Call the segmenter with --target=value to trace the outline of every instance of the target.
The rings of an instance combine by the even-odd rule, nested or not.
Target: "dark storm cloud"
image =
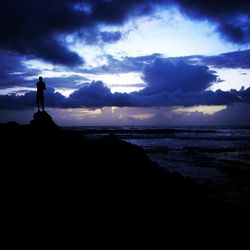
[[[71,88],[79,88],[79,86],[83,83],[81,82],[85,82],[89,81],[89,79],[85,77],[77,75],[71,75],[69,76],[53,77],[45,78],[45,81],[48,86],[53,86],[53,88],[66,88],[64,89]],[[37,79],[33,80],[33,85],[35,85],[36,81],[36,80]]]
[[[93,107],[117,106],[121,107],[129,105],[130,107],[132,104],[132,99],[130,95],[129,94],[121,93],[116,93],[112,94],[109,88],[104,85],[102,81],[96,81],[98,82],[93,82],[89,85],[81,88],[70,95],[67,100],[67,104],[71,107],[82,107],[80,106]]]
[[[0,95],[0,108],[3,109],[22,109],[33,108],[36,97],[36,92],[32,91],[26,93],[22,96],[18,96],[14,94],[8,95]],[[46,93],[46,98],[47,106],[52,107],[62,107],[66,104],[65,103],[66,98],[62,95],[59,93],[55,92],[53,88],[47,88]]]
[[[236,104],[228,106],[225,110],[222,110],[214,114],[214,116],[210,117],[210,124],[234,125],[250,125],[250,114],[249,110],[250,108],[250,104],[249,104],[239,103],[241,104]]]
[[[79,73],[94,74],[108,74],[136,72],[140,73],[144,72],[144,78],[149,82],[153,81],[154,75],[157,77],[158,86],[161,81],[163,89],[169,87],[164,81],[170,76],[174,75],[174,81],[179,81],[179,84],[184,84],[188,81],[187,87],[191,86],[191,74],[192,74],[202,83],[197,88],[207,87],[212,82],[209,80],[215,80],[216,75],[213,71],[209,71],[206,65],[216,68],[235,68],[250,69],[250,50],[245,50],[243,51],[238,51],[212,56],[205,56],[197,55],[181,57],[174,57],[164,58],[163,55],[157,53],[149,55],[134,57],[125,57],[121,59],[117,59],[110,55],[104,56],[107,63],[101,66],[88,69],[75,70]],[[41,72],[35,69],[29,69],[23,62],[28,58],[18,54],[2,51],[0,54],[0,89],[19,86],[26,87],[34,87],[35,81],[37,80],[27,80],[26,77],[38,77]],[[58,77],[47,77],[46,82],[51,86],[58,88],[75,88],[79,87],[79,83],[88,82],[92,80],[76,74],[75,75]],[[138,83],[139,85],[129,85],[127,86],[140,87],[145,87],[145,83]],[[163,69],[165,64],[168,66],[169,71],[172,67],[172,72],[166,71],[167,69]],[[199,70],[204,80],[201,82],[201,78],[197,74]],[[114,84],[109,86],[125,87]],[[160,76],[165,80],[160,80],[159,77]],[[177,80],[176,75],[180,78]],[[182,74],[177,73],[182,71]]]
[[[235,68],[250,69],[250,51],[249,49],[247,50],[234,51],[232,52],[224,53],[217,55],[213,56],[195,55],[186,56],[180,57],[168,57],[168,61],[174,62],[183,61],[188,64],[197,65],[201,64],[203,65],[212,66],[215,68]]]
[[[117,31],[115,32],[103,32],[99,33],[101,34],[101,39],[103,42],[112,43],[113,43],[121,39],[122,37],[122,33]]]
[[[111,55],[106,55],[104,59],[108,62],[107,63],[103,65],[98,67],[94,67],[90,69],[84,69],[79,71],[82,73],[98,74],[107,73],[121,73],[138,72],[142,72],[145,66],[149,64],[154,62],[155,59],[161,57],[162,55],[158,53],[154,53],[154,54],[142,56],[134,57],[129,57],[127,56],[120,59],[115,58]]]
[[[36,82],[38,77],[41,73],[41,71],[36,69],[30,69],[23,63],[27,58],[18,54],[10,52],[6,52],[0,51],[0,89],[3,89],[17,87],[35,87]],[[53,77],[46,78],[46,82],[47,84],[56,88],[62,87],[60,88],[76,88],[79,82],[86,81],[90,80],[78,75],[69,75],[71,76]]]
[[[250,103],[250,88],[238,91],[234,90],[228,91],[224,91],[218,90],[214,92],[213,91],[197,92],[184,92],[180,90],[177,90],[173,92],[169,92],[165,91],[148,95],[146,95],[141,91],[128,94],[124,93],[111,93],[110,89],[106,87],[101,81],[97,82],[93,82],[89,85],[85,86],[74,92],[67,98],[51,89],[46,90],[46,107],[71,108],[79,108],[84,107],[97,108],[114,106],[119,107],[144,107],[177,106],[211,105],[229,105],[235,103]],[[0,96],[0,109],[22,109],[34,107],[35,96],[35,92],[29,92],[22,96],[11,95]]]
[[[0,46],[2,49],[11,50],[22,53],[26,55],[32,55],[56,63],[68,65],[75,65],[79,64],[83,61],[76,53],[69,51],[66,47],[57,37],[58,34],[70,31],[72,29],[77,28],[77,21],[80,17],[74,13],[74,12],[68,5],[67,1],[50,1],[46,0],[28,1],[9,0],[9,1],[0,1]]]
[[[33,85],[33,81],[29,80],[26,79],[26,78],[34,75],[38,75],[41,71],[33,69],[28,69],[23,63],[24,57],[14,53],[0,51],[0,89],[2,89],[19,86],[25,87],[29,87]]]
[[[181,11],[193,19],[204,19],[209,21],[212,23],[217,25],[217,31],[225,38],[231,42],[242,44],[250,42],[250,4],[249,0],[241,0],[237,1],[233,0],[205,0],[201,1],[197,0],[157,0],[153,1],[147,0],[138,0],[124,1],[115,0],[111,1],[93,1],[92,15],[99,21],[102,21],[113,24],[120,24],[129,17],[137,15],[144,15],[151,14],[155,7],[160,6],[164,8],[170,5],[175,5],[179,7]]]
[[[75,33],[73,37],[75,41],[77,41],[82,44],[95,45],[101,45],[105,43],[114,43],[122,39],[123,35],[120,31],[103,31],[99,30],[98,25],[97,27],[93,26],[94,27],[87,27],[83,29],[77,31],[77,33]]]
[[[206,64],[209,65],[219,68],[237,68],[250,69],[250,50],[246,50],[242,51],[238,51],[227,53],[222,54],[214,56],[206,57],[201,57],[201,61]]]
[[[228,91],[219,90],[215,91],[206,90],[218,79],[214,71],[210,71],[207,66],[197,65],[190,65],[183,61],[178,60],[173,62],[166,58],[159,58],[145,67],[143,73],[143,77],[148,85],[145,88],[139,91],[128,94],[124,93],[112,93],[110,89],[101,81],[93,82],[90,84],[85,84],[79,89],[74,92],[67,98],[51,89],[46,90],[46,107],[72,108],[89,107],[104,107],[109,106],[126,107],[148,107],[171,106],[215,105],[229,105],[235,103],[250,103],[250,88],[246,89],[243,88],[239,91],[234,90]],[[21,109],[34,106],[35,92],[29,92],[22,96],[13,95],[4,96],[0,96],[0,109]],[[69,86],[74,79],[66,79],[62,83],[54,84],[60,86],[60,84]]]
[[[168,92],[166,91],[157,93],[150,95],[144,95],[143,92],[139,92],[133,95],[134,103],[140,104],[137,106],[146,107],[169,106],[184,106],[205,105],[229,105],[238,102],[245,102],[249,100],[249,96],[244,96],[248,99],[244,99],[240,97],[238,91],[224,91],[218,90],[214,92],[213,91],[197,92],[184,92],[180,90],[177,90],[173,92]]]
[[[206,19],[217,25],[220,33],[232,42],[241,43],[250,43],[250,4],[248,0],[241,0],[237,1],[229,0],[223,0],[219,1],[209,0],[200,1],[196,0],[128,0],[124,1],[116,0],[109,1],[103,0],[35,0],[25,0],[21,1],[17,0],[0,1],[0,48],[17,52],[27,55],[32,55],[49,61],[56,64],[61,64],[71,66],[79,65],[83,63],[83,59],[76,53],[69,50],[64,38],[66,34],[80,35],[83,41],[88,41],[92,42],[99,39],[94,36],[90,37],[79,34],[89,34],[83,30],[99,30],[99,25],[121,25],[130,18],[142,15],[150,15],[156,8],[160,6],[164,8],[169,5],[177,5],[184,12],[192,18]],[[117,32],[114,33],[99,33],[104,42],[114,42],[121,38],[123,35]]]
[[[210,87],[217,79],[217,76],[206,66],[194,65],[190,65],[182,61],[177,61],[176,63],[172,63],[169,59],[159,58],[154,61],[154,63],[146,66],[143,72],[143,78],[148,85],[148,87],[143,90],[143,94],[153,94],[158,93],[163,91],[172,92],[179,90],[186,92],[192,91],[195,92],[203,91]]]
[[[221,1],[213,0],[205,0],[201,1],[195,0],[175,0],[175,2],[181,7],[182,11],[192,18],[202,19],[206,19],[216,24],[219,32],[227,39],[232,42],[242,44],[250,42],[250,4],[249,0],[241,0],[237,1],[233,0],[219,0]]]
[[[249,43],[250,39],[250,22],[249,20],[242,23],[238,24],[233,21],[229,22],[222,23],[219,27],[218,29],[220,33],[224,34],[225,37],[230,41],[241,44]]]
[[[63,39],[64,35],[71,34],[79,35],[83,29],[88,29],[98,30],[98,24],[104,24],[109,25],[121,24],[130,16],[142,15],[150,13],[153,7],[152,1],[142,1],[137,0],[131,1],[103,1],[99,0],[95,1],[81,0],[35,0],[25,0],[21,1],[17,0],[0,1],[0,48],[14,51],[44,59],[56,64],[61,64],[71,66],[82,64],[83,62],[79,55],[74,52],[69,50]],[[121,38],[120,32],[109,33],[101,33],[102,40],[106,42],[114,42]],[[92,41],[96,38],[91,37]],[[84,36],[81,38],[84,40]]]
[[[116,93],[112,94],[109,88],[107,88],[102,82],[98,81],[85,86],[74,92],[67,98],[54,90],[53,88],[48,88],[46,91],[46,106],[49,107],[68,108],[91,107],[119,106],[131,106],[132,104],[131,98],[129,94]],[[23,109],[33,107],[36,93],[32,91],[33,92],[29,92],[22,96],[18,96],[14,94],[8,95],[0,95],[0,109]]]
[[[106,64],[98,67],[94,67],[90,69],[84,69],[79,72],[84,73],[94,74],[111,73],[119,73],[138,72],[142,72],[146,66],[152,67],[152,63],[157,59],[162,60],[162,61],[167,60],[171,63],[177,64],[181,62],[191,65],[197,65],[212,66],[215,68],[235,68],[250,69],[250,50],[244,50],[240,51],[237,51],[211,56],[195,55],[179,57],[172,57],[164,58],[164,55],[157,53],[152,54],[143,56],[133,57],[129,57],[127,56],[119,59],[114,57],[111,55],[105,55]]]

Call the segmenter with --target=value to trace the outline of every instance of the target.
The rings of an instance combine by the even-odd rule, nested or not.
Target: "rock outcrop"
[[[45,111],[41,112],[34,113],[33,118],[30,123],[30,126],[34,128],[45,129],[51,129],[49,130],[59,129],[59,128],[53,120],[51,116]]]

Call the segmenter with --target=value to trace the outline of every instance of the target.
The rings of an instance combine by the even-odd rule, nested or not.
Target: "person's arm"
[[[46,85],[47,84],[43,83],[43,90],[46,90]]]

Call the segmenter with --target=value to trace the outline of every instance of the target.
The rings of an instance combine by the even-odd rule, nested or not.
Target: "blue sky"
[[[214,6],[206,0],[202,6],[193,0],[189,7],[182,1],[129,1],[125,4],[118,1],[61,1],[59,9],[48,1],[38,1],[37,6],[27,0],[21,5],[16,1],[12,0],[12,8],[7,4],[0,4],[5,13],[12,9],[14,22],[0,25],[0,29],[5,36],[0,44],[0,115],[0,122],[14,120],[24,123],[29,121],[34,110],[35,86],[38,76],[42,75],[48,87],[45,96],[45,104],[58,123],[65,125],[202,125],[235,124],[250,125],[250,116],[238,117],[239,110],[248,110],[250,99],[250,41],[248,33],[250,19],[247,11],[249,7],[248,1],[240,1],[232,8],[225,5],[224,1]],[[19,15],[18,7],[28,12],[39,7],[46,21],[42,22],[32,15],[34,22]],[[15,21],[20,23],[17,31],[12,33],[9,29]],[[34,34],[28,32],[24,27],[32,29]],[[59,18],[64,13],[65,19]]]

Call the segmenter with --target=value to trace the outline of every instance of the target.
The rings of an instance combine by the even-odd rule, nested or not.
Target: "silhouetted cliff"
[[[93,248],[126,249],[205,249],[224,248],[231,249],[244,249],[245,227],[249,221],[246,215],[247,207],[239,207],[235,204],[225,204],[208,199],[205,188],[198,185],[190,178],[184,178],[180,175],[161,168],[150,160],[142,148],[120,140],[112,135],[95,140],[86,139],[83,135],[75,131],[65,131],[59,128],[47,113],[36,113],[30,124],[23,126],[13,123],[0,125],[0,133],[2,148],[2,162],[1,166],[4,190],[4,214],[7,219],[5,226],[6,232],[11,232],[12,238],[21,243],[34,246],[31,241],[35,240],[35,246],[66,247],[75,248],[76,246]]]

